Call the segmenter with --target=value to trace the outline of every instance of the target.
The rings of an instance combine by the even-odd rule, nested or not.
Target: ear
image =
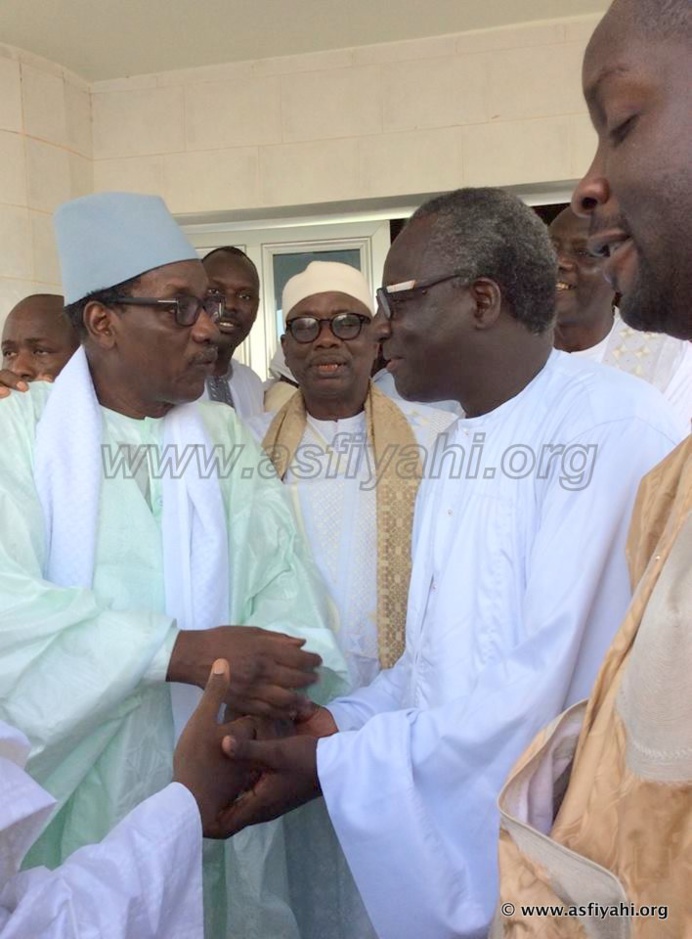
[[[112,309],[97,301],[92,301],[86,305],[83,316],[84,326],[88,340],[94,344],[105,349],[113,347],[116,343],[117,326],[120,320],[118,314]]]
[[[502,293],[499,286],[492,280],[481,277],[469,285],[469,291],[475,305],[473,313],[474,325],[476,329],[488,329],[493,327],[500,315],[502,304]]]

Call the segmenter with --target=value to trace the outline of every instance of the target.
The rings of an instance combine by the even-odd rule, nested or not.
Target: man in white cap
[[[32,743],[28,771],[57,798],[59,811],[30,853],[28,863],[54,866],[83,844],[101,839],[125,813],[170,780],[174,713],[178,727],[185,721],[216,657],[230,661],[230,705],[238,714],[285,717],[304,701],[299,691],[317,679],[314,669],[323,661],[319,695],[328,695],[342,666],[312,566],[296,530],[284,490],[260,460],[261,452],[230,409],[211,402],[195,404],[215,363],[222,298],[209,293],[206,271],[159,197],[105,192],[69,202],[56,211],[55,224],[67,311],[83,342],[53,385],[40,381],[0,402],[0,437],[13,443],[0,454],[0,499],[3,521],[0,543],[0,717],[24,732]],[[210,845],[208,873],[217,879],[207,907],[210,935],[227,936],[226,883],[234,895],[233,913],[244,906],[238,862],[223,869],[224,844]]]
[[[339,615],[337,639],[348,666],[351,689],[370,684],[381,669],[391,667],[403,653],[414,503],[427,455],[431,454],[437,437],[454,419],[453,415],[424,405],[392,401],[370,379],[378,345],[371,326],[375,307],[369,285],[360,270],[343,263],[314,261],[287,282],[281,299],[286,328],[280,346],[299,389],[276,414],[253,420],[248,424],[262,442],[292,496],[302,526]],[[294,906],[303,939],[364,939],[373,933],[322,804],[318,803],[286,821],[288,848],[294,859],[289,869]],[[320,872],[333,870],[328,878]]]
[[[259,305],[259,275],[253,262],[244,252],[233,246],[223,246],[213,250],[203,257],[202,261],[212,289],[219,291],[224,299],[223,310],[217,325],[220,335],[217,345],[218,354],[213,373],[206,380],[206,394],[212,400],[220,401],[233,407],[240,418],[244,420],[264,412],[264,396],[262,380],[253,370],[235,358],[234,353],[249,334],[255,322]]]

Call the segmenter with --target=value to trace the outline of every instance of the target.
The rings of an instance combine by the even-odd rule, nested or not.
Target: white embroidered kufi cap
[[[347,264],[335,262],[312,261],[304,271],[288,280],[284,288],[282,296],[282,309],[285,323],[287,316],[299,301],[316,294],[328,292],[339,292],[351,296],[366,306],[371,315],[374,315],[374,306],[372,294],[364,275],[357,269]]]
[[[112,287],[153,269],[175,262],[199,259],[197,254],[170,213],[162,199],[158,196],[116,192],[107,192],[82,197],[63,204],[56,211],[53,218],[66,305],[77,301],[94,292]]]

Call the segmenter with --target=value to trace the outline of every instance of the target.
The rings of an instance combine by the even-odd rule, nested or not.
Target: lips
[[[217,350],[214,348],[207,353],[197,356],[191,363],[191,367],[196,368],[202,368],[211,371],[217,359]]]

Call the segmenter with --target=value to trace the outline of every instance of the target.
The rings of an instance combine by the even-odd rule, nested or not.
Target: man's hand
[[[241,626],[221,626],[214,629],[194,631],[181,631],[176,640],[168,667],[167,680],[203,686],[211,664],[217,657],[229,661],[231,678],[226,703],[234,713],[282,720],[291,717],[305,704],[305,698],[297,692],[319,680],[315,671],[321,663],[320,656],[302,650],[305,640],[258,628]]]
[[[223,741],[223,748],[231,764],[259,775],[251,789],[243,793],[234,803],[224,818],[226,829],[233,835],[248,826],[273,819],[321,795],[316,764],[317,739],[309,736],[298,736],[262,742],[236,736],[234,730]]]
[[[13,372],[8,369],[0,369],[0,398],[7,397],[13,389],[22,392],[28,391],[29,385],[24,379],[22,379]]]
[[[254,735],[252,721],[246,718],[223,724],[216,722],[228,692],[229,680],[229,667],[227,661],[219,660],[214,664],[202,698],[182,733],[173,757],[173,778],[190,790],[199,807],[204,835],[211,838],[226,838],[232,833],[228,827],[229,811],[237,795],[250,786],[256,777],[243,766],[229,761],[222,750],[222,741],[230,731],[239,740],[246,740]]]
[[[333,735],[338,732],[338,728],[331,713],[327,708],[316,705],[312,702],[308,702],[306,707],[301,708],[295,717],[295,734],[308,735],[317,739]]]

